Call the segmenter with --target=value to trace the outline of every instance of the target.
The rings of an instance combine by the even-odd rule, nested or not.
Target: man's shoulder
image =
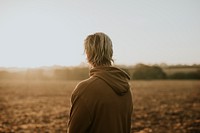
[[[89,78],[84,80],[78,83],[76,87],[77,89],[80,88],[86,88],[94,83],[97,79],[97,77],[91,77]]]
[[[89,78],[84,80],[78,83],[75,88],[73,94],[76,95],[83,91],[86,91],[88,87],[89,89],[91,85],[92,86],[98,78],[96,77],[91,77]]]

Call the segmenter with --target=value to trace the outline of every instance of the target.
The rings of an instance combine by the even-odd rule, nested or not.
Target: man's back
[[[132,108],[132,100],[130,88],[128,84],[128,76],[123,72],[121,70],[114,67],[102,67],[91,70],[90,74],[90,78],[82,82],[78,85],[73,93],[72,98],[72,108],[70,113],[69,130],[70,133],[130,133],[131,120]]]

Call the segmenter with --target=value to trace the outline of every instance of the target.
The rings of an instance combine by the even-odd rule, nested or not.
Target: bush
[[[200,70],[199,70],[195,72],[185,72],[187,73],[182,72],[178,72],[168,76],[169,79],[200,79]]]
[[[160,67],[156,66],[149,66],[141,64],[139,66],[138,64],[134,70],[133,74],[132,75],[132,79],[164,79],[166,78],[166,74],[165,73]]]
[[[58,69],[54,70],[54,78],[58,79],[59,80],[81,80],[85,79],[89,77],[89,72],[88,68],[84,68],[74,67],[75,68],[70,68]]]

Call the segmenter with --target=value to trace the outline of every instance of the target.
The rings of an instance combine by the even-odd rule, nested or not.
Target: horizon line
[[[8,68],[13,69],[26,69],[39,68],[43,68],[47,67],[45,68],[60,67],[88,67],[90,66],[86,63],[81,63],[78,65],[59,65],[61,64],[48,65],[32,66],[1,66],[0,64],[0,69],[4,69]],[[196,66],[200,65],[200,63],[147,63],[139,62],[141,63],[125,64],[115,64],[115,63],[111,66],[124,66],[128,67],[131,66],[135,66],[139,64],[142,64],[151,66],[155,65],[162,66],[193,66],[198,65]]]

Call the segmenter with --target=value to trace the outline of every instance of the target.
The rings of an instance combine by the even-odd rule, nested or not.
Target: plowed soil
[[[67,130],[67,122],[69,117],[70,103],[70,97],[74,88],[79,81],[14,81],[0,81],[0,133],[13,133],[17,132],[24,133],[65,133]],[[180,81],[176,80],[164,80],[162,81],[131,81],[132,91],[133,94],[134,110],[132,118],[132,132],[137,133],[200,133],[200,81],[190,80],[192,81],[184,80]]]

